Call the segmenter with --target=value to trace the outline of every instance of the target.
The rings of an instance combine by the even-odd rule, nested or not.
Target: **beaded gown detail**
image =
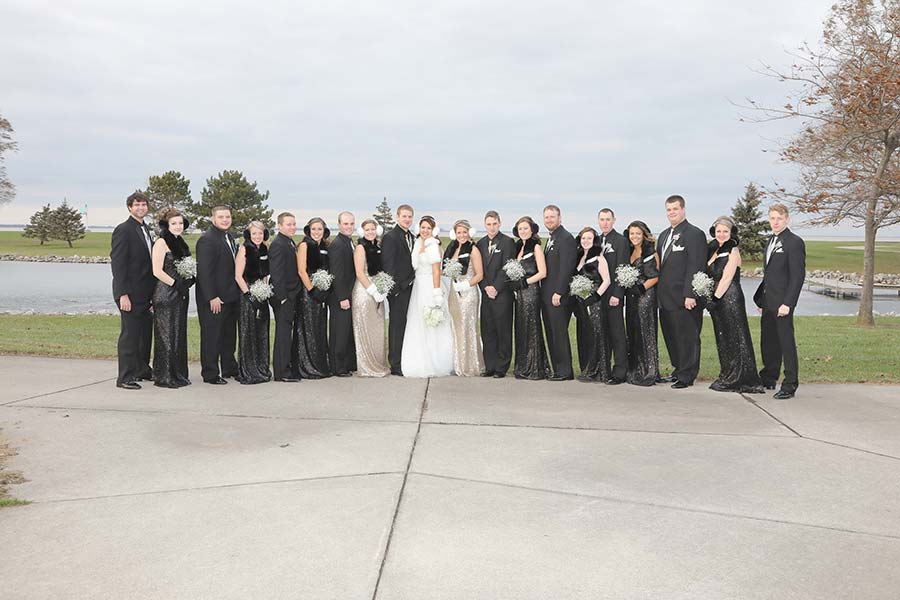
[[[158,280],[153,295],[154,321],[154,345],[153,370],[154,384],[161,387],[183,387],[191,383],[188,377],[187,342],[187,313],[189,298],[189,292],[182,297],[176,286],[170,286]],[[165,254],[163,269],[167,275],[177,279],[174,254],[170,251]]]
[[[626,289],[626,320],[628,359],[627,382],[635,385],[646,386],[654,385],[659,378],[658,333],[658,311],[656,286],[642,292],[639,288],[649,279],[657,278],[659,274],[656,263],[653,244],[645,243],[642,248],[641,255],[629,264],[639,271],[638,284]]]
[[[738,268],[728,288],[720,300],[716,301],[710,312],[713,323],[720,366],[719,376],[710,387],[724,391],[731,391],[749,393],[763,393],[762,383],[757,370],[757,365],[746,313],[745,299],[740,283],[740,268]],[[708,269],[708,274],[714,279],[716,288],[723,275],[731,249],[737,246],[733,240],[728,240],[721,248],[716,241],[710,242],[710,257],[716,252],[716,258]]]
[[[357,364],[357,375],[365,377],[383,377],[391,373],[387,364],[387,340],[385,334],[385,302],[377,303],[361,284],[358,279],[354,285],[351,297],[352,320]],[[361,238],[360,243],[366,254],[366,272],[370,278],[382,270],[381,261],[381,250],[376,241],[370,242]]]
[[[238,381],[243,384],[255,384],[271,381],[272,375],[269,365],[269,327],[270,317],[268,303],[264,302],[260,308],[255,308],[243,294],[240,300],[238,320]],[[269,275],[269,269],[267,248],[264,243],[259,247],[249,241],[244,244],[246,262],[243,277],[248,286],[259,280],[264,279]]]
[[[479,376],[485,369],[481,338],[477,327],[481,297],[480,291],[476,285],[461,293],[451,290],[448,299],[448,307],[453,338],[453,352],[454,372],[459,376]],[[466,272],[460,279],[468,281],[475,277],[474,266],[469,262]]]
[[[316,300],[305,287],[301,285],[296,308],[296,333],[294,341],[293,363],[301,378],[314,379],[326,378],[332,375],[327,340],[327,304]],[[307,244],[307,272],[310,276],[319,269],[328,270],[328,261],[327,246],[321,243],[317,243],[307,236],[300,244]]]
[[[604,303],[594,293],[586,302],[575,296],[571,297],[576,318],[577,349],[580,370],[579,380],[604,382],[610,379],[610,356],[607,332],[607,317]],[[604,260],[600,246],[588,249],[587,258],[581,269],[576,269],[575,274],[586,276],[593,281],[595,290],[602,284],[602,277],[599,271],[598,260]],[[580,247],[577,260],[580,263],[584,250]]]
[[[515,363],[514,376],[519,379],[542,380],[548,376],[548,366],[542,326],[541,311],[540,283],[527,285],[524,289],[516,291],[514,324],[515,338]],[[520,260],[527,279],[538,272],[534,251],[537,242],[529,239]],[[520,239],[517,243],[517,258],[523,246]]]

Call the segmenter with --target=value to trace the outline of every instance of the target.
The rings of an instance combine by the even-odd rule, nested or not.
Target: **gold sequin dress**
[[[384,377],[390,373],[386,359],[387,351],[387,340],[385,334],[385,303],[376,303],[372,296],[368,294],[362,284],[357,280],[353,288],[351,298],[352,320],[357,362],[357,375],[365,377]]]
[[[453,342],[453,354],[454,372],[459,376],[480,376],[485,369],[481,340],[477,328],[477,324],[479,317],[481,295],[477,285],[460,294],[454,291],[449,292],[448,304]],[[467,271],[461,279],[470,280],[474,277],[474,270],[470,261]]]

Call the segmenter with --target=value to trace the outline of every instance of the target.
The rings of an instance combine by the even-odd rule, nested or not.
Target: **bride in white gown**
[[[449,280],[441,276],[442,257],[439,240],[434,237],[435,221],[431,216],[423,216],[419,224],[419,236],[414,245],[411,255],[415,276],[409,305],[401,359],[404,375],[408,377],[429,377],[450,375],[453,371],[453,343],[447,303],[450,286]],[[430,307],[438,307],[444,318],[440,325],[425,324],[425,310]]]

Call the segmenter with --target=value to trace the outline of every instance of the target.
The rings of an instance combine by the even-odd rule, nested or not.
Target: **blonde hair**
[[[736,225],[734,221],[730,216],[723,215],[716,218],[716,220],[712,224],[713,231],[718,225],[722,224],[726,225],[730,230],[736,228]]]
[[[248,230],[252,228],[256,228],[264,232],[266,231],[265,225],[261,222],[257,220],[254,220],[249,223],[247,227]]]
[[[774,212],[781,214],[784,218],[789,216],[789,212],[788,208],[783,204],[778,203],[772,204],[769,208],[769,213]]]

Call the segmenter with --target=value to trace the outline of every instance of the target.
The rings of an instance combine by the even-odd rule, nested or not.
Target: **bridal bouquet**
[[[370,282],[376,286],[378,293],[384,296],[388,295],[390,291],[394,288],[395,282],[392,276],[383,271],[381,271],[370,278]]]
[[[588,277],[584,275],[574,275],[570,284],[570,294],[585,300],[594,292],[595,288],[594,282]]]
[[[712,295],[714,281],[704,272],[700,271],[700,272],[695,273],[692,279],[692,289],[697,296],[702,296],[708,298]]]
[[[196,278],[197,270],[197,264],[196,259],[191,256],[188,256],[174,262],[175,269],[179,276],[185,279]]]
[[[334,279],[334,276],[323,269],[319,269],[312,274],[310,278],[313,287],[321,291],[327,291],[330,289]]]
[[[450,258],[443,260],[443,275],[455,281],[462,275],[463,271],[462,265],[459,260]]]
[[[259,302],[264,302],[273,296],[274,290],[272,285],[260,279],[249,286],[249,293],[253,299]]]
[[[525,271],[520,261],[513,259],[509,259],[502,267],[507,277],[511,281],[517,281],[525,277]]]
[[[640,274],[639,270],[635,267],[631,265],[627,265],[623,264],[618,266],[615,274],[616,280],[621,287],[626,288],[630,288],[637,284]]]
[[[427,326],[433,328],[442,325],[446,320],[446,315],[442,307],[442,306],[428,305],[424,307],[423,312],[424,321]]]

